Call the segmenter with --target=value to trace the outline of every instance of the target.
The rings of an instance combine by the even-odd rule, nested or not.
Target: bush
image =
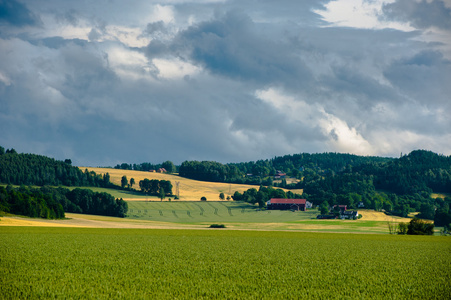
[[[434,231],[434,224],[432,223],[426,222],[423,220],[416,218],[415,218],[410,221],[408,228],[407,234],[412,235],[433,235]]]
[[[227,227],[223,224],[212,224],[211,223],[210,228],[225,228]]]
[[[207,201],[207,198],[203,196],[202,198],[201,196],[201,201]]]
[[[398,234],[404,235],[407,234],[408,228],[408,223],[400,222],[398,225]]]

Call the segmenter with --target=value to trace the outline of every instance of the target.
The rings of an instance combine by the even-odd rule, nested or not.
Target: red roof
[[[273,204],[306,204],[306,199],[292,199],[276,198],[272,198],[271,200],[270,198],[270,203]]]

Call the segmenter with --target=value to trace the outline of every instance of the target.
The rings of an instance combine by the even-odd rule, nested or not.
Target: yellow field
[[[133,188],[139,190],[139,181],[146,179],[168,180],[172,182],[173,188],[173,194],[176,195],[176,182],[179,182],[179,186],[180,200],[189,201],[197,201],[204,196],[210,201],[219,201],[219,194],[224,192],[225,198],[233,195],[236,190],[241,193],[251,188],[255,188],[258,189],[259,187],[254,185],[236,184],[221,183],[200,181],[184,178],[177,175],[160,173],[117,169],[108,168],[78,167],[83,171],[86,169],[93,171],[97,174],[102,174],[109,173],[111,182],[120,186],[122,176],[126,176],[129,181],[133,177],[135,181]],[[292,192],[302,194],[302,190],[292,190]],[[122,199],[130,201],[137,199],[132,197]]]
[[[372,210],[368,209],[359,209],[358,212],[362,215],[362,219],[366,220],[377,221],[385,221],[406,222],[410,222],[411,218],[406,218],[395,216],[386,215],[385,213]]]
[[[447,194],[443,193],[439,194],[440,193],[432,193],[431,196],[431,198],[437,199],[435,198],[441,198],[443,199],[447,197],[451,197],[451,194]]]

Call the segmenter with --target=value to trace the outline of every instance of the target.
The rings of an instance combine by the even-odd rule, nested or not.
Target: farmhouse
[[[275,198],[271,198],[267,203],[267,209],[270,210],[289,210],[306,211],[307,209],[312,207],[312,203],[309,202],[304,199],[293,199]]]
[[[277,172],[276,170],[276,173],[274,177],[274,179],[277,179],[286,178],[286,173],[282,173],[284,172],[278,170]]]
[[[345,211],[341,213],[340,216],[341,219],[354,219],[354,220],[358,218],[359,214],[358,215],[358,211]]]

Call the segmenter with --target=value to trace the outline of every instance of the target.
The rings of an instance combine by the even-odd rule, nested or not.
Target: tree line
[[[108,173],[104,175],[99,175],[92,171],[90,173],[87,169],[83,172],[78,168],[71,165],[71,160],[67,159],[63,161],[56,160],[45,156],[33,154],[19,154],[13,149],[6,150],[0,146],[0,183],[19,185],[36,185],[40,186],[49,185],[56,186],[60,185],[69,186],[86,186],[112,188],[116,188],[116,186],[110,182],[110,177]]]
[[[117,169],[131,170],[142,171],[146,171],[157,170],[161,168],[163,168],[169,173],[173,173],[177,172],[177,167],[170,161],[166,161],[160,164],[154,164],[146,162],[147,163],[135,164],[130,164],[126,163],[118,164],[113,168]]]
[[[448,219],[451,223],[451,198],[446,196],[434,198],[430,197],[432,192],[445,193],[451,193],[451,157],[436,154],[430,151],[416,150],[407,155],[402,155],[399,159],[395,159],[385,162],[373,162],[346,168],[341,172],[320,175],[316,173],[307,174],[297,186],[304,189],[304,196],[316,205],[328,206],[329,205],[344,204],[356,209],[360,204],[364,207],[405,217],[411,212],[420,212],[419,218],[435,220],[437,227]]]
[[[116,199],[108,193],[104,193],[94,192],[88,189],[84,189],[76,188],[72,190],[65,188],[54,188],[46,186],[39,188],[26,187],[22,185],[16,189],[9,185],[6,188],[0,185],[0,211],[32,217],[37,217],[49,219],[60,219],[65,217],[66,212],[101,215],[121,217],[125,217],[128,210],[128,205],[123,199]]]

